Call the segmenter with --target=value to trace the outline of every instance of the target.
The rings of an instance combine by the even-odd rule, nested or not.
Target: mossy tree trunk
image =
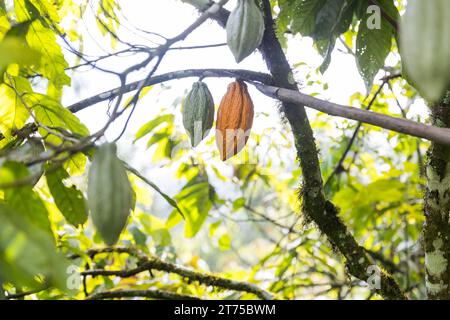
[[[427,187],[425,197],[425,223],[423,233],[424,238],[423,245],[425,253],[426,281],[426,286],[429,299],[450,299],[450,186],[450,147],[433,143],[428,151],[428,157],[426,170],[427,180]],[[448,91],[446,97],[439,103],[431,105],[431,115],[434,126],[450,128],[450,91]]]

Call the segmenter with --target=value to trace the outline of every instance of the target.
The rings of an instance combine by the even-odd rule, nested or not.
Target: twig
[[[44,291],[50,288],[50,286],[48,285],[44,285],[43,287],[28,291],[18,293],[14,294],[6,294],[6,299],[9,300],[16,299],[20,299],[25,297],[31,295]]]

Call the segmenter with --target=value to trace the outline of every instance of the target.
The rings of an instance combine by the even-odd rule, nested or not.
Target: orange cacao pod
[[[240,152],[247,142],[253,122],[254,112],[254,106],[245,83],[241,81],[236,81],[229,84],[227,91],[220,104],[218,111],[216,125],[216,143],[219,149],[222,161],[224,161]]]

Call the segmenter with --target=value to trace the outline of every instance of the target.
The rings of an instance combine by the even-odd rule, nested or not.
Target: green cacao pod
[[[184,100],[182,109],[183,125],[189,136],[193,147],[197,146],[209,132],[213,125],[214,117],[214,104],[212,96],[206,84],[200,81],[193,83],[192,88]]]
[[[245,58],[251,54],[254,50],[258,48],[262,41],[264,30],[264,19],[261,10],[256,4],[254,0],[238,0],[238,3],[235,9],[231,12],[226,25],[227,39],[227,43],[234,56],[237,63],[241,62]]]
[[[403,73],[407,78],[419,91],[424,98],[432,102],[442,98],[446,90],[450,88],[450,0],[444,0],[424,1],[422,0],[408,0],[407,7],[400,26],[400,50],[402,58],[403,68]]]
[[[105,143],[95,153],[88,175],[88,206],[90,210],[93,222],[105,243],[109,245],[115,244],[125,226],[133,204],[133,191],[123,164],[116,154],[117,150],[116,145],[112,143]]]

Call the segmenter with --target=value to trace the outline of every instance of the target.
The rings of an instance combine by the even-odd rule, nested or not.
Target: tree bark
[[[450,299],[450,206],[450,147],[432,142],[427,154],[428,158],[426,167],[427,187],[425,197],[425,205],[424,209],[425,217],[425,222],[423,232],[423,243],[425,254],[426,282],[427,293],[429,299]],[[446,96],[438,103],[431,106],[431,117],[433,125],[441,127],[450,128],[450,89]]]

